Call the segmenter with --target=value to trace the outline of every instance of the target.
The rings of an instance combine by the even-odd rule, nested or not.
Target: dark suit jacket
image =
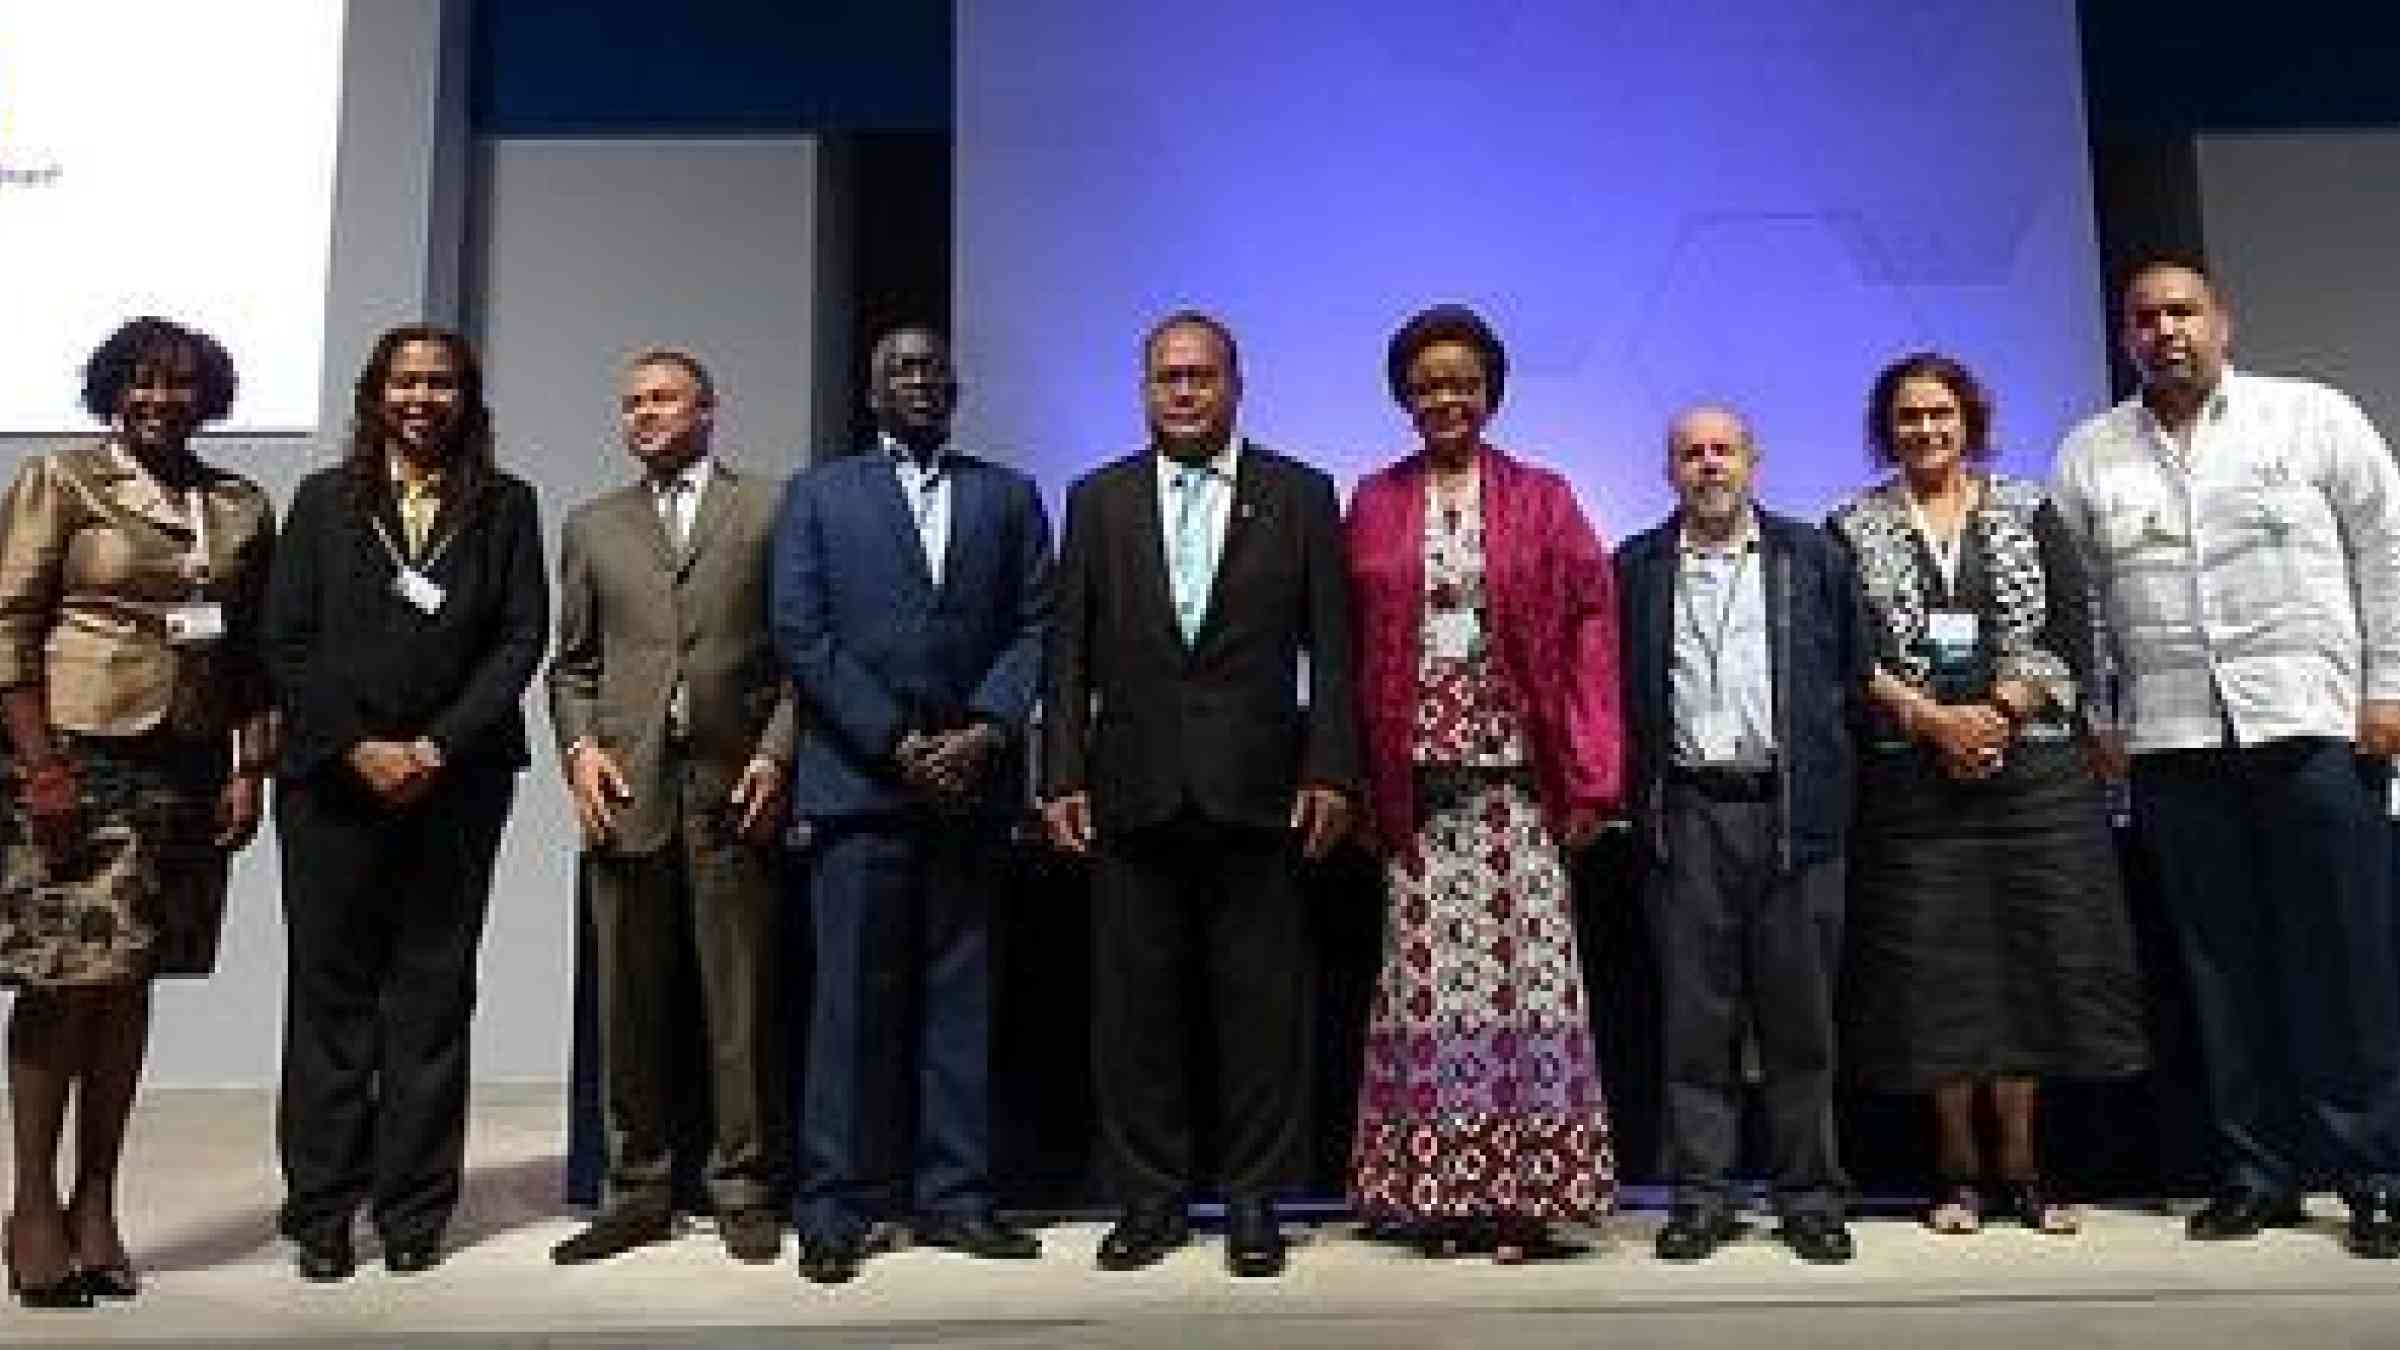
[[[1032,480],[1013,469],[960,453],[944,460],[950,480],[949,529],[941,585],[934,586],[910,507],[886,453],[873,449],[804,471],[788,484],[775,528],[770,581],[774,644],[799,694],[803,729],[794,752],[793,810],[801,818],[900,812],[919,802],[898,776],[894,751],[906,732],[949,730],[981,719],[1001,730],[1007,745],[974,806],[985,815],[1016,815],[1026,808],[1023,738],[1037,689],[1043,637],[1052,604],[1051,540],[1047,517]]]
[[[303,480],[287,515],[268,590],[264,627],[267,663],[283,716],[280,774],[296,779],[345,768],[342,757],[360,740],[431,738],[453,767],[523,768],[528,761],[520,698],[539,665],[546,639],[548,598],[534,493],[524,482],[501,473],[470,501],[446,495],[430,537],[438,556],[421,570],[446,593],[439,611],[425,615],[394,589],[395,566],[370,521],[377,517],[395,544],[405,539],[388,487],[382,483],[364,512],[349,499],[345,466],[336,465]]]
[[[1828,531],[1763,510],[1758,511],[1768,628],[1778,779],[1778,853],[1783,868],[1840,856],[1854,809],[1855,737],[1862,722],[1873,651],[1863,600],[1847,551]],[[1617,553],[1627,721],[1633,747],[1633,800],[1636,823],[1657,857],[1664,857],[1660,813],[1675,740],[1670,686],[1681,513],[1626,542]]]
[[[684,549],[677,552],[659,515],[654,490],[644,481],[624,487],[573,510],[562,529],[558,649],[549,671],[550,708],[561,754],[586,737],[612,753],[626,773],[632,793],[605,848],[612,853],[646,853],[661,847],[671,834],[675,801],[664,770],[670,702],[680,680],[688,702],[688,759],[704,798],[722,801],[754,755],[789,763],[793,744],[793,702],[768,635],[767,564],[777,498],[773,482],[738,473],[720,461],[713,465]]]
[[[1295,789],[1304,783],[1359,793],[1361,777],[1350,591],[1336,494],[1324,473],[1245,441],[1236,462],[1234,503],[1208,609],[1194,643],[1187,649],[1173,615],[1153,452],[1137,452],[1078,481],[1068,496],[1057,614],[1049,646],[1045,751],[1047,794],[1089,790],[1101,830],[1136,828],[1168,819],[1187,807],[1219,822],[1281,829],[1288,825]],[[1302,708],[1298,685],[1301,653],[1308,655],[1309,698]]]

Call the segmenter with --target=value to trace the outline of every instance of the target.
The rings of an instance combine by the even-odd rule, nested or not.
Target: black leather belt
[[[1771,798],[1777,789],[1777,773],[1773,766],[1729,765],[1676,765],[1669,770],[1669,781],[1717,800],[1762,801]]]

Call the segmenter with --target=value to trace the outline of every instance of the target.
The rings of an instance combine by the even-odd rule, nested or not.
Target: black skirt
[[[1928,753],[1915,748],[1869,750],[1862,758],[1858,823],[1853,842],[1842,1008],[1844,1057],[1851,1080],[1873,1091],[1922,1091],[1950,1078],[2002,1076],[2114,1078],[2142,1071],[2148,1061],[2140,988],[2119,866],[2101,792],[2078,742],[2018,741],[2001,771],[1986,780],[1962,783],[1941,773]]]

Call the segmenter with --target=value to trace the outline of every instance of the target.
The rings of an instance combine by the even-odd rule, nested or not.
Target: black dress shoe
[[[1742,1227],[1730,1214],[1720,1209],[1706,1209],[1696,1205],[1678,1205],[1672,1209],[1668,1220],[1655,1237],[1655,1251],[1658,1259],[1676,1262],[1700,1261],[1710,1256],[1721,1246],[1739,1235]]]
[[[354,1248],[347,1234],[339,1236],[300,1241],[295,1265],[300,1278],[314,1282],[327,1283],[345,1280],[355,1274],[357,1266]]]
[[[1287,1245],[1281,1233],[1272,1200],[1243,1199],[1229,1202],[1226,1212],[1225,1260],[1228,1271],[1238,1277],[1269,1277],[1281,1275],[1287,1266]]]
[[[673,1232],[671,1217],[663,1210],[642,1206],[604,1211],[582,1230],[560,1241],[551,1248],[550,1257],[558,1265],[575,1265],[611,1258],[643,1246],[668,1240]]]
[[[2346,1237],[2348,1249],[2355,1255],[2367,1259],[2387,1260],[2400,1259],[2400,1192],[2378,1189],[2354,1195],[2351,1199],[2351,1212]]]
[[[430,1270],[442,1261],[442,1252],[438,1239],[412,1239],[392,1240],[386,1239],[384,1253],[384,1264],[390,1274],[404,1276],[418,1274]]]
[[[1035,1235],[1002,1223],[988,1212],[926,1219],[916,1226],[914,1236],[917,1243],[925,1246],[955,1250],[980,1258],[1021,1260],[1039,1258],[1042,1246]]]
[[[717,1220],[720,1237],[729,1257],[747,1264],[769,1264],[780,1258],[782,1247],[782,1226],[777,1212],[763,1205],[721,1209]]]
[[[1100,1270],[1116,1272],[1130,1271],[1152,1266],[1189,1241],[1188,1219],[1181,1202],[1138,1202],[1128,1206],[1100,1243],[1095,1261]]]
[[[84,1268],[77,1273],[84,1290],[95,1299],[128,1300],[137,1296],[140,1290],[139,1279],[130,1264],[120,1263],[114,1265]]]
[[[1849,1262],[1855,1255],[1855,1242],[1844,1221],[1837,1216],[1821,1214],[1796,1214],[1785,1217],[1777,1231],[1786,1245],[1802,1260],[1818,1264],[1837,1264]]]
[[[820,1284],[837,1284],[850,1281],[858,1275],[866,1255],[865,1242],[862,1236],[803,1236],[799,1249],[798,1272],[803,1279]]]
[[[2187,1221],[2187,1236],[2194,1240],[2209,1241],[2240,1239],[2256,1236],[2265,1228],[2297,1226],[2306,1220],[2302,1203],[2297,1196],[2274,1196],[2244,1188],[2229,1188],[2218,1193]]]

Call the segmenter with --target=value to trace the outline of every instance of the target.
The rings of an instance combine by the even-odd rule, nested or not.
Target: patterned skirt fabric
[[[0,822],[0,984],[40,986],[114,983],[160,975],[206,975],[215,965],[227,893],[227,854],[213,843],[215,803],[226,772],[226,746],[157,735],[127,738],[69,735],[65,747],[80,771],[80,820],[76,848],[63,858],[49,858],[35,848],[14,795],[15,765],[3,764],[10,800]]]
[[[1595,1220],[1612,1207],[1615,1171],[1562,855],[1521,773],[1466,772],[1420,777],[1426,815],[1413,841],[1387,864],[1388,909],[1382,968],[1371,1011],[1353,1157],[1352,1198],[1363,1217],[1386,1222],[1496,1218]]]

